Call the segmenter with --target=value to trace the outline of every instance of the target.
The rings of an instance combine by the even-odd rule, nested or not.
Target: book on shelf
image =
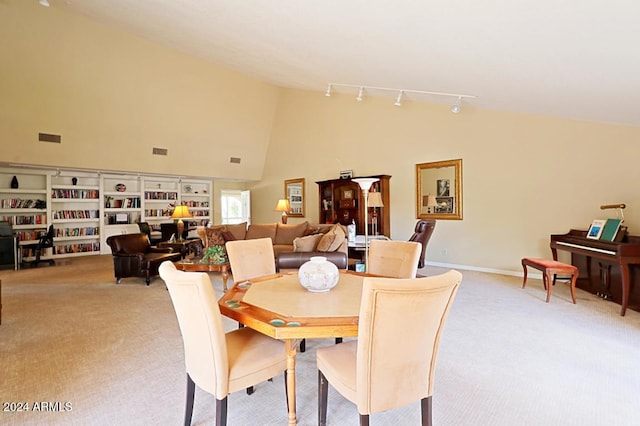
[[[611,218],[607,219],[603,227],[602,232],[600,236],[600,240],[605,241],[610,241],[608,242],[614,241],[619,231],[622,221],[621,219],[615,219]]]

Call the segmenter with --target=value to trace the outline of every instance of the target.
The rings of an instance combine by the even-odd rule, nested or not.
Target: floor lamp
[[[362,190],[364,202],[364,219],[365,241],[365,272],[369,271],[368,270],[368,254],[369,250],[368,231],[368,202],[369,190],[372,184],[380,180],[377,178],[357,178],[351,180],[358,184]]]
[[[189,211],[187,205],[176,205],[172,214],[171,217],[175,219],[178,218],[177,227],[178,237],[178,241],[183,241],[184,223],[181,218],[191,218],[192,216]]]

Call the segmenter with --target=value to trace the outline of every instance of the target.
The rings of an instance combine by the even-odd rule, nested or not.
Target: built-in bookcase
[[[34,251],[24,246],[36,243],[51,223],[54,227],[54,247],[44,251],[43,260],[111,252],[105,241],[111,235],[138,232],[138,222],[145,221],[158,231],[161,223],[173,221],[171,214],[175,205],[182,203],[188,206],[193,218],[186,221],[191,226],[206,224],[211,220],[212,204],[212,181],[195,179],[186,180],[178,177],[155,177],[126,174],[37,169],[0,167],[0,221],[11,223],[17,236],[21,256],[25,260],[33,260]],[[11,188],[14,175],[19,188]]]

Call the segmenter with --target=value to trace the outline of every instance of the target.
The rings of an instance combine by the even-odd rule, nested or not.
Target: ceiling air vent
[[[241,158],[239,157],[230,157],[230,163],[240,164],[241,160]]]
[[[168,153],[168,149],[162,148],[156,148],[154,147],[152,151],[152,154],[155,155],[161,155],[166,156]]]
[[[61,143],[61,135],[50,134],[44,133],[39,133],[39,141],[46,142],[57,143]]]

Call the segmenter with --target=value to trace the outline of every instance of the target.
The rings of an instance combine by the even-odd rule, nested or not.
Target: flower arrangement
[[[201,263],[213,263],[217,264],[226,262],[226,254],[223,246],[219,245],[213,245],[215,246],[210,246],[205,249],[202,256]]]

